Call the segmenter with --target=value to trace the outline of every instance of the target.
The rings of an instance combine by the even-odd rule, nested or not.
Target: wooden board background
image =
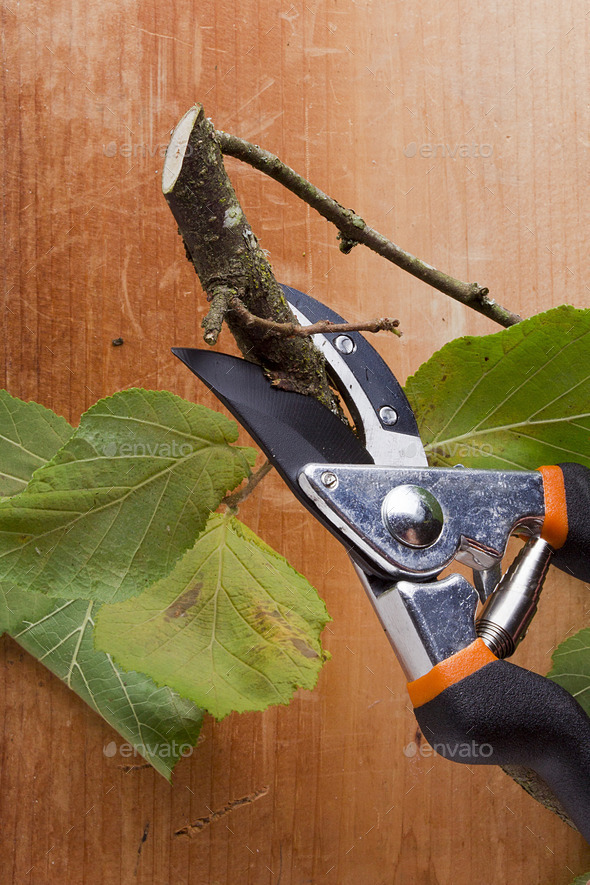
[[[487,284],[496,298],[526,316],[562,302],[589,306],[588,200],[588,9],[574,0],[484,3],[373,0],[221,0],[215,3],[104,0],[100,3],[6,0],[2,5],[2,127],[3,383],[13,395],[37,399],[74,422],[97,398],[132,385],[168,389],[213,405],[168,348],[197,343],[205,304],[160,191],[161,156],[171,128],[193,101],[202,100],[217,126],[262,144],[412,252],[455,276]],[[121,770],[127,760],[102,754],[116,734],[57,680],[6,637],[1,641],[1,883],[282,885],[366,883],[564,885],[590,865],[590,853],[580,837],[525,795],[498,770],[464,768],[430,756],[403,754],[416,731],[400,671],[342,551],[306,514],[276,478],[268,478],[244,508],[244,519],[318,586],[334,619],[324,637],[332,656],[315,692],[300,692],[290,706],[205,724],[199,750],[179,765],[172,787],[150,769]],[[494,332],[493,324],[412,279],[359,246],[346,258],[338,252],[334,231],[279,186],[233,160],[227,163],[245,209],[281,280],[310,290],[351,319],[391,313],[402,320],[404,339],[380,337],[377,345],[403,380],[440,345],[461,334]],[[516,660],[543,673],[548,670],[551,648],[589,620],[588,588],[559,574],[550,579],[539,615]],[[253,799],[209,824],[192,840],[173,837],[174,830],[244,796]],[[232,348],[226,332],[219,347]]]

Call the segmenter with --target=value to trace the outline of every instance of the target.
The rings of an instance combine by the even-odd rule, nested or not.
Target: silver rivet
[[[405,484],[392,489],[384,499],[382,507],[382,519],[385,526],[394,538],[406,546],[413,548],[423,548],[431,546],[440,536],[444,523],[443,513],[438,501],[430,491],[415,485]]]
[[[335,339],[334,343],[336,348],[341,354],[348,355],[352,353],[356,350],[356,345],[352,338],[346,335],[340,335]]]
[[[338,484],[338,479],[336,475],[329,471],[327,471],[322,474],[321,478],[322,484],[326,487],[330,489],[336,488]]]
[[[398,414],[395,409],[390,406],[382,406],[379,412],[379,416],[383,424],[387,426],[391,426],[395,425],[398,419]]]

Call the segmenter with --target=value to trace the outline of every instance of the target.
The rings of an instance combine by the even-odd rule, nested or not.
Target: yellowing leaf
[[[166,684],[220,718],[231,711],[262,710],[270,704],[288,702],[297,687],[312,688],[325,658],[318,636],[330,617],[314,589],[280,557],[234,517],[214,515],[194,546],[168,576],[131,601],[102,607],[96,625],[96,647],[109,651],[122,667],[146,672],[159,685]]]
[[[590,311],[563,306],[535,316],[505,330],[488,336],[456,339],[438,351],[409,378],[405,390],[416,415],[430,465],[449,466],[459,463],[470,467],[504,469],[530,469],[546,464],[574,461],[590,467]]]

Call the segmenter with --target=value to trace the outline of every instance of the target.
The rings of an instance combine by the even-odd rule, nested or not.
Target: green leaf
[[[570,885],[590,885],[590,871],[577,877],[573,881]]]
[[[547,675],[573,695],[590,716],[590,628],[585,628],[559,645],[552,655],[552,669]]]
[[[107,654],[94,650],[92,619],[96,605],[85,601],[57,600],[38,593],[2,589],[0,593],[0,632],[9,631],[20,644],[40,660],[113,726],[129,744],[118,747],[112,740],[103,751],[108,755],[125,751],[122,760],[139,751],[169,781],[175,764],[196,742],[205,712],[167,687],[158,688],[146,675],[122,672]],[[63,419],[36,403],[25,403],[0,392],[0,455],[3,466],[19,464],[21,470],[11,472],[26,484],[34,470],[50,459],[74,430]],[[20,490],[15,483],[4,490],[14,495]],[[30,459],[18,455],[25,448],[29,449]]]
[[[249,472],[255,451],[230,445],[237,439],[237,425],[222,415],[163,391],[127,390],[100,401],[83,415],[77,431],[49,463],[39,469],[23,493],[0,504],[0,582],[58,597],[117,601],[136,594],[170,571],[179,556],[190,547],[227,490],[235,488]]]
[[[54,412],[35,402],[25,402],[12,396],[6,391],[0,390],[0,487],[3,497],[10,497],[17,494],[25,488],[35,470],[47,463],[74,432],[74,428]],[[10,612],[6,607],[5,594],[0,592],[0,636],[10,628]],[[31,596],[29,602],[32,614],[43,597]]]
[[[33,472],[47,462],[68,439],[74,431],[67,421],[50,410],[35,402],[25,402],[13,397],[4,390],[0,390],[0,498],[14,495],[24,490]]]
[[[318,637],[330,617],[314,589],[280,557],[234,517],[214,515],[210,518],[206,530],[169,575],[133,601],[103,607],[97,617],[96,646],[109,651],[121,666],[147,672],[157,684],[168,684],[219,718],[232,711],[262,710],[271,704],[288,702],[297,687],[313,688],[325,657]]]
[[[145,674],[122,672],[109,655],[93,649],[93,627],[96,604],[85,600],[56,600],[37,593],[13,590],[0,592],[0,618],[15,640],[61,679],[112,726],[165,777],[170,779],[173,767],[181,756],[187,754],[196,742],[205,712],[188,700],[181,698],[167,686],[157,687]],[[131,762],[132,747],[118,747],[112,742],[103,750],[107,756],[120,752],[122,763]]]
[[[407,382],[406,393],[415,412],[430,465],[449,465],[460,463],[470,467],[504,469],[529,469],[546,464],[574,461],[590,467],[590,380],[588,356],[590,345],[590,311],[563,306],[535,316],[501,332],[483,337],[468,337],[452,341],[431,357]]]

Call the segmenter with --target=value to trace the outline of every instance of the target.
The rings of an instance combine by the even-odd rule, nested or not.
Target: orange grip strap
[[[545,517],[541,533],[541,537],[555,549],[561,548],[567,539],[568,531],[567,505],[563,473],[559,466],[543,466],[537,469],[542,473],[545,499]]]
[[[448,687],[457,683],[478,670],[497,659],[493,653],[485,644],[482,639],[478,638],[465,648],[436,665],[428,673],[406,685],[414,708],[419,707],[438,696]]]

